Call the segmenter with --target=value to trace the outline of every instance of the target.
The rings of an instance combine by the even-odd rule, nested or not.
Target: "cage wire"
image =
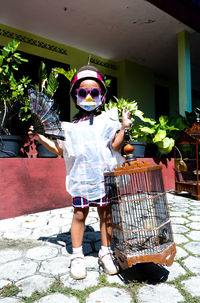
[[[111,204],[112,221],[113,231],[113,240],[116,256],[122,268],[125,268],[133,264],[140,262],[151,262],[169,265],[172,264],[176,252],[171,225],[166,194],[164,187],[162,175],[162,167],[158,165],[154,166],[144,165],[139,161],[133,161],[134,164],[121,167],[110,173],[105,173],[105,185]]]

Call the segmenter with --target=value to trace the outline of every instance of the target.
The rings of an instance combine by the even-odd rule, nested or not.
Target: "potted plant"
[[[161,157],[164,155],[168,155],[172,150],[175,144],[175,141],[186,128],[187,126],[186,120],[180,116],[176,117],[160,116],[157,122],[154,119],[146,118],[143,119],[143,124],[139,124],[133,125],[130,131],[132,138],[146,142],[150,152],[147,151],[146,156],[153,157]]]
[[[169,154],[172,150],[174,146],[176,138],[181,135],[179,134],[188,127],[187,119],[181,116],[175,117],[160,116],[158,121],[151,118],[144,117],[144,113],[139,110],[136,100],[130,101],[128,99],[120,98],[121,99],[115,98],[116,102],[111,101],[107,104],[105,108],[107,110],[113,107],[118,107],[119,117],[121,117],[123,108],[127,108],[130,112],[133,123],[129,131],[131,138],[133,142],[136,146],[135,151],[137,151],[137,145],[142,143],[147,145],[149,148],[149,146],[153,147],[153,151],[146,156],[153,157],[159,157],[163,154]],[[145,157],[140,151],[139,154],[134,153],[136,157]],[[139,119],[139,123],[134,123],[135,118]]]
[[[20,124],[17,122],[25,121],[30,118],[29,107],[29,101],[28,96],[26,93],[27,88],[29,85],[31,80],[27,77],[24,76],[20,79],[18,79],[17,74],[19,67],[23,62],[27,62],[27,60],[22,58],[20,54],[16,51],[20,43],[14,40],[11,42],[9,42],[7,46],[3,47],[0,51],[0,157],[13,157],[17,156],[17,151],[12,151],[11,148],[12,142],[12,138],[18,145],[18,151],[19,149],[19,141],[22,137],[17,136],[20,129],[16,127]],[[8,141],[8,147],[5,145]]]
[[[114,97],[116,101],[116,102],[111,100],[107,103],[109,104],[105,104],[105,109],[106,111],[109,110],[114,107],[117,107],[119,116],[119,120],[121,120],[123,108],[125,108],[129,110],[131,114],[131,117],[134,124],[135,119],[139,119],[139,121],[144,121],[143,112],[138,109],[138,106],[136,101],[134,100],[130,101],[127,99]],[[134,153],[135,157],[144,157],[146,142],[140,138],[134,138],[131,134],[132,127],[131,126],[129,133],[130,133],[132,142],[131,142],[134,147]],[[122,155],[123,153],[123,147],[122,149]]]

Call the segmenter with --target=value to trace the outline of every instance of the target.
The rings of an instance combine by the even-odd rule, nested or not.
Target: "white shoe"
[[[83,279],[86,277],[87,273],[85,267],[84,259],[84,255],[82,254],[75,254],[71,256],[70,271],[70,276],[74,279],[76,280]]]
[[[118,273],[119,272],[119,268],[113,255],[112,252],[110,252],[103,254],[102,253],[101,248],[99,252],[99,257],[98,261],[99,265],[103,267],[104,272],[110,275],[113,275]]]

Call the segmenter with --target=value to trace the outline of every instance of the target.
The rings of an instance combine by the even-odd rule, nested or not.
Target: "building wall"
[[[60,158],[48,158],[44,159],[34,158],[8,158],[2,159],[0,157],[0,173],[1,177],[0,188],[0,220],[17,216],[39,212],[54,209],[67,207],[72,205],[72,198],[65,188],[65,177],[66,173],[64,159]],[[163,179],[165,187],[165,190],[172,190],[175,188],[174,167],[174,159],[164,159],[140,158],[141,161],[145,161],[151,165],[154,165],[158,164],[162,166]]]
[[[118,97],[122,97],[137,101],[140,110],[144,112],[145,116],[154,117],[155,110],[154,99],[154,87],[157,82],[163,80],[160,80],[154,76],[154,71],[144,66],[125,60],[117,62],[98,57],[94,55],[66,45],[60,44],[50,40],[25,32],[20,31],[16,29],[8,27],[4,25],[0,25],[0,45],[5,45],[14,38],[20,42],[19,50],[31,54],[36,55],[56,61],[69,64],[70,68],[74,68],[78,69],[79,67],[88,63],[88,59],[91,55],[91,63],[95,65],[102,70],[103,73],[117,78],[118,82]],[[177,89],[177,84],[168,80],[165,80],[165,85],[169,87],[170,91],[170,115],[174,115],[177,111],[178,106]],[[76,109],[73,103],[71,103],[70,110],[70,117],[73,118]]]
[[[120,84],[120,92],[122,92],[122,96],[130,100],[134,100],[138,102],[138,108],[144,112],[145,116],[154,117],[154,74],[152,70],[144,66],[136,64],[136,63],[125,60],[121,64],[121,70],[119,82]]]

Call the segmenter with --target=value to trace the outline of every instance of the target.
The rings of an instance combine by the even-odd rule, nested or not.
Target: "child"
[[[101,242],[102,246],[99,252],[99,257],[98,262],[103,268],[105,273],[112,275],[118,273],[118,268],[115,262],[111,249],[111,243],[112,233],[110,208],[104,185],[104,172],[115,168],[120,157],[119,152],[123,144],[124,136],[124,129],[129,128],[132,122],[129,118],[130,113],[124,109],[122,119],[122,126],[119,122],[118,115],[114,109],[110,111],[101,113],[105,100],[107,90],[104,82],[102,73],[94,66],[87,65],[80,68],[73,78],[71,82],[70,94],[79,111],[77,118],[73,123],[62,122],[62,127],[65,133],[66,140],[62,141],[54,142],[39,134],[34,135],[34,139],[36,139],[51,151],[59,155],[63,155],[66,165],[67,176],[66,177],[66,188],[73,198],[73,203],[74,211],[71,228],[71,235],[73,252],[71,257],[70,276],[75,279],[82,279],[86,277],[86,271],[84,263],[84,257],[82,249],[82,242],[84,233],[85,221],[89,211],[89,206],[96,206],[100,220]],[[29,134],[33,135],[31,131]]]

